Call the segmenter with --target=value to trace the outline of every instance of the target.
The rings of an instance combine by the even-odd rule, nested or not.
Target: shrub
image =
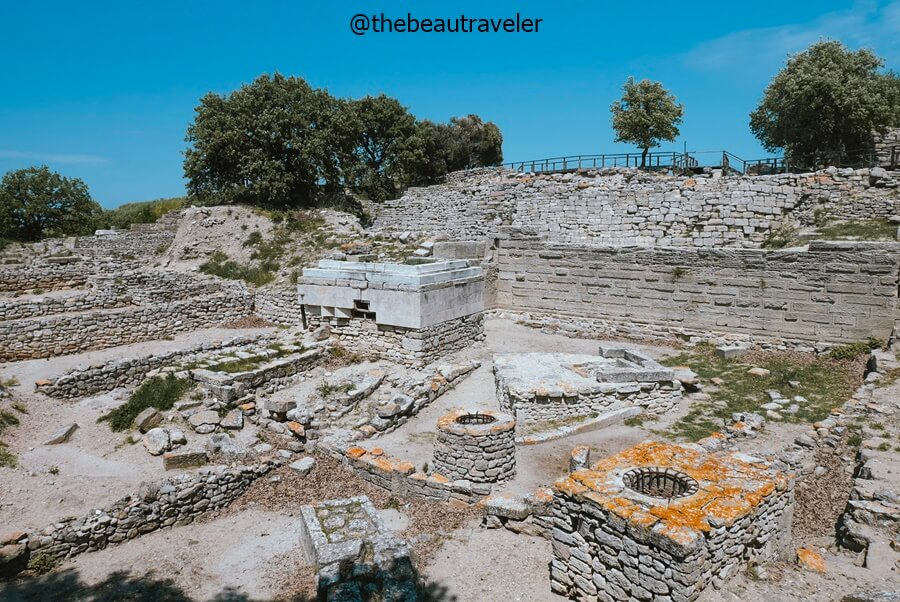
[[[57,560],[50,555],[44,552],[37,552],[30,557],[27,565],[27,569],[38,574],[44,574],[49,572],[55,568],[57,564]]]
[[[882,347],[883,343],[880,339],[870,338],[868,340],[840,346],[832,348],[829,353],[829,357],[836,360],[851,360],[868,353],[873,350]]]
[[[273,282],[278,266],[273,262],[264,262],[258,266],[244,265],[228,259],[224,253],[216,252],[208,261],[201,265],[199,269],[203,273],[233,280],[240,280],[256,286],[261,286]]]
[[[144,410],[151,407],[161,410],[171,409],[177,400],[192,387],[192,382],[186,378],[176,378],[173,374],[169,374],[164,377],[160,376],[154,377],[146,381],[137,389],[133,392],[126,403],[98,418],[98,422],[103,421],[109,422],[111,430],[122,431],[130,428],[138,414]]]

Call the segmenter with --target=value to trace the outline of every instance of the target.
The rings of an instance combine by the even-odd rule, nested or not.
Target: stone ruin
[[[501,407],[526,422],[555,421],[572,418],[591,418],[625,408],[635,408],[654,415],[661,415],[676,407],[681,397],[682,390],[671,369],[662,366],[647,356],[633,349],[601,346],[599,356],[553,353],[495,354],[494,359],[494,371],[497,394]]]
[[[403,540],[396,537],[386,526],[368,497],[360,496],[351,498],[326,501],[313,505],[304,505],[301,509],[304,525],[301,542],[305,555],[316,565],[318,600],[382,600],[399,601],[416,600],[416,575],[410,556],[410,546]]]
[[[411,265],[350,262],[321,260],[317,268],[304,268],[302,280],[298,286],[299,299],[311,324],[327,323],[344,346],[359,353],[372,353],[404,365],[421,365],[483,339],[484,279],[482,268],[469,266],[468,262],[457,260]]]
[[[515,418],[511,415],[490,410],[456,410],[442,417],[438,422],[434,450],[434,471],[453,480],[460,479],[480,483],[509,481],[516,473]]]
[[[554,485],[551,579],[552,591],[574,599],[611,601],[665,599],[682,602],[696,599],[708,584],[719,585],[745,565],[773,558],[787,544],[793,512],[793,478],[776,472],[757,459],[734,453],[707,453],[697,447],[646,442],[575,471]]]

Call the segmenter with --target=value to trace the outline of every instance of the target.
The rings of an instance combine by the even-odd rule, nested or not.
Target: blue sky
[[[486,2],[420,0],[203,2],[7,2],[0,46],[0,172],[42,163],[66,175],[83,178],[103,206],[183,194],[182,161],[185,131],[198,100],[207,91],[228,92],[259,75],[276,71],[301,77],[342,97],[384,93],[398,98],[419,117],[442,121],[472,112],[501,125],[506,161],[570,154],[625,151],[627,147],[613,144],[608,109],[628,75],[662,81],[686,106],[681,138],[670,147],[694,150],[726,149],[746,159],[766,156],[748,130],[748,114],[789,53],[799,51],[822,37],[838,38],[853,48],[870,47],[887,60],[888,66],[900,71],[900,2],[779,2],[775,3],[554,1]],[[358,12],[404,16],[408,11],[417,17],[504,17],[516,14],[544,19],[538,34],[350,34],[347,21]]]

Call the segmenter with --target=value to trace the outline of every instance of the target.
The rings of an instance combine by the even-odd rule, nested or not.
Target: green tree
[[[79,178],[67,178],[49,170],[45,165],[7,172],[0,181],[0,237],[25,242],[39,240],[46,237],[92,234],[102,219],[103,210],[90,196],[87,185]]]
[[[852,161],[859,160],[871,147],[873,133],[881,133],[900,124],[900,82],[894,73],[881,71],[884,61],[868,50],[849,51],[840,41],[820,41],[802,52],[789,58],[786,65],[770,82],[759,105],[750,115],[750,129],[769,152],[783,149],[794,165],[812,167],[843,158]]]
[[[340,192],[343,170],[352,158],[353,136],[344,102],[330,96],[327,91],[314,89],[301,78],[286,77],[277,73],[272,76],[264,75],[226,96],[210,93],[202,98],[193,123],[188,127],[186,140],[191,144],[185,154],[184,168],[189,198],[202,203],[244,203],[263,206],[284,207],[312,205],[326,195]]]
[[[613,128],[617,134],[614,142],[632,143],[642,149],[641,167],[646,166],[646,157],[650,148],[658,147],[661,141],[674,141],[680,133],[678,127],[682,122],[684,107],[659,83],[647,79],[637,82],[630,76],[624,85],[622,98],[614,102],[611,107]]]
[[[492,122],[485,122],[477,115],[471,114],[465,117],[455,117],[450,120],[448,139],[450,146],[450,161],[448,167],[449,171],[499,165],[503,160],[502,147],[502,135],[498,127]]]
[[[394,197],[403,186],[408,167],[403,164],[407,143],[416,131],[416,118],[398,101],[382,94],[376,97],[370,96],[350,102],[345,106],[350,113],[348,121],[355,130],[355,163],[350,171],[349,183],[353,189],[365,193],[370,199],[379,201]]]

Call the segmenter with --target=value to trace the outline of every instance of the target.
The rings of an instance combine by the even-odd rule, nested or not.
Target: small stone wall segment
[[[357,318],[344,319],[338,318],[327,319],[320,316],[310,316],[310,325],[329,324],[333,335],[342,346],[351,352],[366,356],[373,356],[411,367],[421,367],[452,353],[466,348],[475,343],[484,340],[483,313],[474,314],[443,322],[427,328],[413,329],[378,325],[372,320]]]
[[[435,471],[452,479],[463,479],[478,483],[506,482],[514,477],[516,470],[515,419],[512,415],[491,410],[456,410],[444,416],[438,421],[433,454],[433,465]]]
[[[157,482],[143,484],[137,495],[125,497],[104,509],[95,510],[83,517],[65,519],[48,526],[39,533],[29,534],[27,544],[31,555],[42,553],[56,559],[69,558],[86,551],[94,551],[165,527],[186,525],[207,512],[222,509],[243,493],[258,478],[265,475],[277,466],[272,461],[248,466],[218,467],[201,470],[194,474],[179,474]]]
[[[737,249],[653,249],[596,247],[545,243],[512,227],[502,233],[498,257],[497,307],[520,312],[544,312],[559,316],[598,320],[629,327],[644,325],[712,333],[729,333],[792,342],[843,344],[875,337],[888,340],[898,315],[898,278],[900,274],[900,246],[895,243],[813,242],[807,249],[763,250]]]
[[[555,421],[572,418],[589,418],[625,408],[636,407],[652,415],[663,415],[677,406],[682,396],[682,389],[671,370],[660,365],[649,357],[634,350],[617,347],[600,346],[601,355],[542,353],[494,354],[493,367],[498,401],[502,409],[515,415],[524,422]]]
[[[246,292],[234,290],[196,298],[135,308],[130,307],[108,310],[97,310],[74,314],[62,314],[34,319],[0,322],[0,361],[15,361],[50,357],[158,339],[179,333],[222,324],[249,315],[252,311],[252,300]]]
[[[85,368],[76,368],[54,378],[38,381],[35,391],[57,399],[71,399],[108,391],[121,387],[136,385],[143,381],[149,372],[176,364],[203,353],[255,344],[263,344],[277,339],[277,335],[265,334],[254,336],[239,336],[220,342],[208,342],[185,350],[110,361],[100,365],[96,365]]]
[[[300,540],[307,556],[313,560],[317,568],[317,595],[319,600],[417,600],[417,577],[411,558],[411,549],[405,541],[397,537],[387,528],[369,499],[365,496],[319,502],[315,505],[305,505],[300,508],[305,526]]]
[[[612,601],[666,599],[685,601],[695,600],[709,584],[717,588],[746,564],[772,558],[779,553],[789,537],[793,508],[793,480],[758,461],[738,454],[707,454],[693,447],[646,442],[593,464],[589,469],[576,470],[554,485],[551,578],[553,592],[573,599]],[[635,469],[663,470],[691,485],[670,499],[635,491],[625,484]]]
[[[381,448],[366,449],[358,446],[343,448],[334,447],[323,441],[319,447],[341,461],[359,477],[390,492],[397,497],[419,499],[428,501],[445,502],[453,500],[471,504],[476,503],[491,493],[492,485],[488,483],[479,483],[466,480],[452,480],[446,476],[435,472],[428,474],[417,470],[411,462],[387,456]]]
[[[499,169],[457,173],[447,179],[447,183],[424,188],[410,188],[402,198],[381,203],[374,227],[375,231],[396,232],[445,233],[456,240],[492,239],[504,224],[534,229],[537,234],[551,241],[612,245],[723,247],[728,246],[760,247],[771,229],[784,223],[812,225],[815,215],[827,215],[833,219],[868,219],[898,214],[897,188],[900,184],[900,172],[829,168],[815,173],[764,176],[676,177],[618,168],[562,174],[531,175]]]

